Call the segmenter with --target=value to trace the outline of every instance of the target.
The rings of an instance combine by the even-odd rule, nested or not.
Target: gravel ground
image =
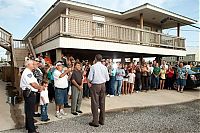
[[[171,105],[152,107],[139,108],[125,109],[123,111],[113,112],[106,113],[106,120],[105,125],[97,128],[88,126],[88,122],[92,121],[91,115],[84,115],[77,117],[59,121],[46,124],[42,125],[39,125],[38,131],[43,133],[44,132],[52,133],[55,132],[59,133],[62,132],[121,132],[140,132],[144,133],[148,132],[155,133],[159,132],[166,133],[164,132],[177,133],[200,132],[200,99],[195,101],[181,104]],[[18,129],[6,131],[6,133],[11,132],[25,132],[25,129]]]

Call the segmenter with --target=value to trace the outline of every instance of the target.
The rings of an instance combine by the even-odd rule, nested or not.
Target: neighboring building
[[[164,60],[168,62],[168,63],[173,65],[174,64],[178,61],[181,61],[187,63],[194,63],[192,64],[196,65],[200,63],[199,55],[199,51],[198,53],[194,54],[196,53],[191,54],[187,54],[186,56],[177,57],[173,56],[169,57],[163,57],[162,60]]]
[[[26,42],[30,36],[31,37],[33,46],[37,54],[47,52],[51,57],[53,61],[60,60],[61,53],[68,54],[80,59],[88,59],[93,60],[94,55],[97,53],[102,53],[105,58],[120,58],[122,57],[125,62],[125,58],[161,57],[164,56],[186,56],[185,43],[185,38],[180,37],[180,27],[186,25],[194,24],[198,21],[177,14],[155,6],[150,4],[145,4],[135,8],[122,12],[115,11],[87,4],[66,0],[57,0],[40,19],[28,33],[24,38]],[[161,30],[172,28],[177,27],[177,36],[174,36],[163,34]]]

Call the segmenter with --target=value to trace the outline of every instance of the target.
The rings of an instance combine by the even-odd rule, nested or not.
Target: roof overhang
[[[48,10],[39,20],[23,39],[28,39],[29,36],[33,36],[34,35],[48,23],[52,21],[52,18],[54,18],[57,16],[67,8],[78,10],[86,12],[90,12],[94,14],[104,15],[107,16],[120,19],[134,19],[139,20],[140,14],[143,13],[144,21],[147,23],[156,24],[154,25],[162,26],[163,29],[172,28],[177,26],[177,22],[180,22],[180,26],[188,25],[197,23],[197,21],[183,16],[177,14],[163,9],[149,4],[148,3],[124,12],[121,12],[108,9],[87,4],[68,0],[57,0]],[[168,19],[170,20],[166,21],[167,18],[171,18],[174,20]],[[164,19],[165,21],[166,22],[162,23],[161,23]]]
[[[143,5],[132,9],[125,12],[123,12],[123,19],[132,18],[139,20],[140,19],[140,15],[142,12],[144,20],[144,21],[150,23],[162,26],[163,29],[174,28],[172,27],[177,27],[177,23],[180,23],[180,27],[181,26],[189,25],[197,23],[197,21],[172,12],[166,10],[152,5],[147,3]]]

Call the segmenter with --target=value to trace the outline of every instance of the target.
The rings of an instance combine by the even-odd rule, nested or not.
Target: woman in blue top
[[[179,65],[178,69],[177,70],[177,80],[178,78],[177,82],[178,80],[177,84],[178,82],[178,87],[177,91],[179,92],[179,90],[182,94],[183,92],[183,90],[186,85],[186,81],[188,74],[187,70],[184,66],[183,68],[183,64],[182,61]]]
[[[122,70],[122,66],[121,62],[118,66],[117,71],[116,69],[116,74],[115,89],[115,93],[118,97],[119,96],[121,95],[121,91],[122,87],[123,77],[125,76],[125,72],[123,68]]]

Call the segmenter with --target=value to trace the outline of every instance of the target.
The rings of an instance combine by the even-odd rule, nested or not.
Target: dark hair
[[[41,83],[41,85],[48,84],[48,80],[46,79],[44,79]]]
[[[80,61],[76,61],[74,65],[75,66],[78,64],[80,64],[81,66],[81,62]]]
[[[101,54],[97,54],[95,57],[96,61],[101,61],[102,59],[102,55]]]

